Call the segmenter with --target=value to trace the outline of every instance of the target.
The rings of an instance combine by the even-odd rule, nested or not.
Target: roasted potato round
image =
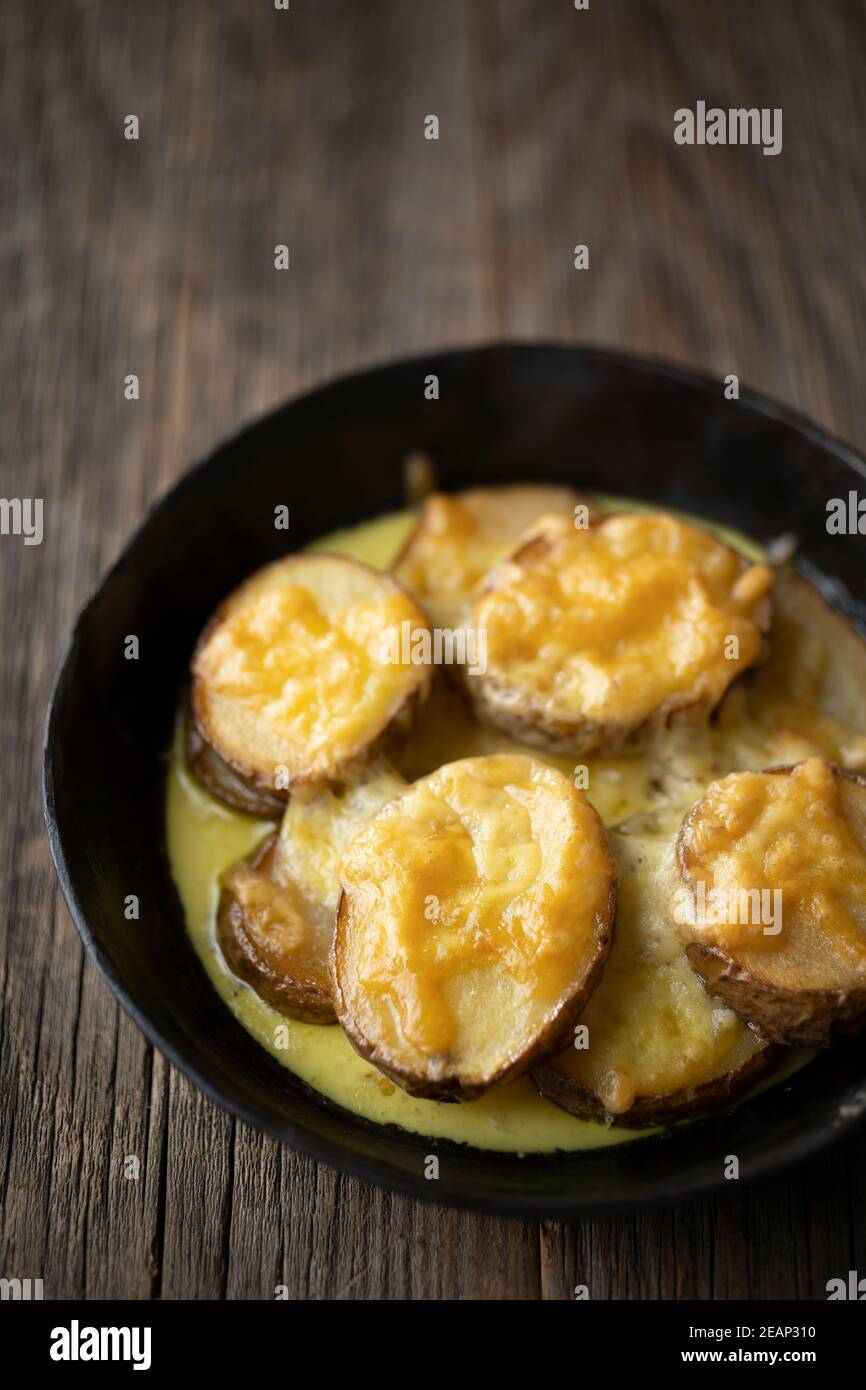
[[[611,515],[581,530],[562,517],[544,518],[524,537],[513,554],[494,569],[471,610],[470,626],[486,634],[487,671],[465,685],[480,718],[505,732],[561,753],[620,747],[640,733],[687,709],[697,718],[713,710],[732,681],[763,654],[762,636],[769,624],[772,571],[765,565],[755,565],[705,532],[664,513]]]
[[[582,504],[591,515],[590,507],[571,489],[552,485],[520,484],[468,490],[458,494],[433,494],[422,506],[416,525],[394,565],[393,573],[414,594],[437,627],[455,629],[463,623],[469,602],[487,571],[506,554],[518,537],[543,514],[562,514],[573,518],[575,509]]]
[[[197,731],[249,789],[287,798],[289,789],[299,784],[332,784],[346,780],[393,739],[409,731],[417,705],[429,690],[431,668],[405,659],[415,634],[428,630],[425,614],[394,579],[356,561],[329,555],[290,556],[259,571],[224,602],[203,633],[193,659],[192,711]]]
[[[713,784],[685,817],[676,846],[686,898],[681,918],[688,941],[688,959],[707,987],[770,1038],[789,1044],[823,1045],[858,1032],[866,1022],[866,777],[837,768],[817,756],[795,765],[758,772],[737,772]]]
[[[341,794],[326,788],[304,796],[292,797],[278,835],[270,836],[255,855],[232,866],[223,877],[218,913],[218,938],[230,970],[253,987],[263,999],[284,1014],[310,1022],[333,1023],[336,1017],[331,1000],[328,964],[339,897],[338,862],[344,846],[369,816],[406,784],[386,763],[368,769]]]
[[[670,842],[608,833],[618,866],[618,906],[613,946],[599,984],[580,1016],[573,1044],[532,1071],[541,1094],[576,1116],[637,1128],[664,1124],[705,1113],[738,1098],[775,1064],[778,1054],[740,1021],[735,1012],[709,997],[690,970],[670,907],[676,876]]]
[[[347,845],[339,870],[342,889],[331,961],[333,998],[340,1023],[359,1052],[411,1094],[437,1100],[469,1100],[525,1071],[566,1036],[594,986],[608,950],[615,906],[615,869],[603,827],[591,805],[564,774],[523,755],[496,755],[454,761],[418,781],[382,808]]]

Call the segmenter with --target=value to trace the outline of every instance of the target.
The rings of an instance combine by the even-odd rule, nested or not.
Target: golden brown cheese
[[[734,678],[758,659],[770,615],[768,596],[774,578],[768,566],[754,565],[707,533],[663,513],[612,516],[581,530],[562,518],[544,518],[509,559],[496,568],[472,610],[472,626],[486,633],[488,674],[469,684],[481,718],[525,737],[543,736],[556,747],[586,751],[600,745],[617,746],[636,730],[690,707],[703,712],[714,708]]]
[[[199,729],[230,765],[270,786],[296,782],[335,779],[356,760],[367,755],[392,722],[413,707],[413,700],[429,686],[430,667],[392,659],[389,653],[410,650],[415,633],[426,631],[426,616],[398,584],[356,562],[329,556],[292,557],[263,569],[229,599],[206,630],[193,661],[193,708]]]
[[[329,946],[340,894],[339,863],[344,848],[368,819],[405,787],[406,782],[387,761],[382,760],[364,769],[351,783],[337,791],[327,788],[318,789],[312,794],[297,794],[292,797],[283,817],[278,838],[277,859],[280,875],[296,884],[309,917],[327,923]]]
[[[702,892],[700,921],[686,927],[691,940],[733,951],[740,967],[783,985],[805,981],[811,989],[832,989],[866,981],[866,833],[862,784],[839,775],[823,758],[811,757],[791,769],[735,773],[713,784],[686,818],[679,840],[679,857],[685,885],[693,895]]]
[[[415,528],[395,563],[394,574],[411,590],[436,624],[445,627],[457,627],[465,615],[465,607],[484,575],[508,550],[517,537],[542,514],[560,512],[571,516],[580,499],[571,489],[545,485],[518,485],[473,489],[456,495],[438,494],[429,497],[422,508]]]
[[[481,1090],[491,1077],[513,1073],[550,1029],[569,1024],[565,1014],[588,989],[607,948],[615,873],[602,825],[585,796],[561,773],[525,756],[497,755],[463,760],[440,768],[388,803],[347,846],[341,864],[342,895],[334,951],[335,997],[338,1016],[358,1048],[403,1083]]]

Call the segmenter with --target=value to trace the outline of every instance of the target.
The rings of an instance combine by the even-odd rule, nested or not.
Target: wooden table
[[[859,2],[596,0],[582,13],[567,0],[292,0],[288,13],[242,0],[7,2],[2,8],[2,384],[0,435],[4,495],[45,498],[45,539],[39,547],[1,536],[3,799],[2,826],[2,1053],[0,1057],[0,1276],[44,1277],[46,1296],[264,1299],[283,1282],[295,1298],[567,1298],[579,1282],[596,1298],[824,1297],[827,1278],[866,1268],[866,1146],[862,1138],[771,1184],[675,1210],[574,1224],[526,1223],[440,1210],[362,1185],[270,1142],[206,1102],[148,1046],[88,963],[60,898],[44,841],[39,798],[40,741],[49,682],[74,615],[147,507],[199,456],[242,422],[337,372],[433,346],[519,338],[618,344],[738,376],[866,447],[866,282],[865,15]],[[783,108],[784,151],[674,145],[673,110],[696,103]],[[274,245],[290,247],[290,271],[274,272]],[[573,269],[575,244],[590,247],[590,269]],[[125,1155],[141,1158],[139,1181],[124,1178]],[[139,376],[140,399],[124,399],[124,377]],[[139,116],[139,140],[124,139],[124,117]],[[440,120],[439,142],[423,139],[428,114]]]

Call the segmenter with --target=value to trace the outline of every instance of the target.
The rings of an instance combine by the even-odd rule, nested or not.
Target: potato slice
[[[299,784],[331,784],[351,779],[359,767],[411,728],[416,708],[430,687],[431,667],[402,660],[403,651],[411,652],[412,635],[427,628],[426,616],[395,580],[353,560],[327,555],[290,556],[259,571],[224,602],[203,633],[193,659],[192,708],[197,731],[248,788],[287,799],[288,789]],[[387,638],[392,638],[397,660],[389,654]]]
[[[763,654],[762,635],[769,625],[772,570],[753,564],[703,531],[664,513],[612,515],[582,530],[560,517],[545,518],[525,536],[511,557],[495,568],[471,611],[471,627],[487,635],[487,671],[465,684],[479,718],[514,736],[564,754],[619,747],[686,709],[696,719],[713,710],[732,681]]]
[[[234,808],[255,816],[280,818],[285,810],[285,795],[259,787],[253,780],[243,777],[221,758],[214,747],[202,737],[190,712],[186,722],[185,751],[187,765],[195,777],[211,794]]]
[[[671,842],[607,832],[618,864],[618,904],[614,941],[602,978],[578,1021],[581,1026],[571,1046],[532,1071],[541,1094],[574,1115],[639,1128],[681,1120],[726,1105],[752,1087],[775,1062],[778,1055],[719,1001],[710,999],[690,969],[670,906],[677,879]]]
[[[232,972],[254,988],[262,999],[283,1014],[313,1023],[334,1023],[335,1015],[330,995],[326,964],[330,943],[328,930],[305,910],[296,884],[280,875],[277,866],[278,837],[274,834],[265,841],[258,854],[231,867],[223,877],[217,920],[217,935],[224,957]]]
[[[278,834],[268,838],[257,854],[232,866],[224,876],[218,911],[218,939],[231,971],[251,985],[263,999],[284,1014],[310,1022],[333,1023],[337,1019],[331,1001],[328,962],[340,892],[337,866],[345,844],[381,805],[406,785],[387,763],[371,767],[341,794],[325,788],[304,797],[292,797]]]
[[[833,748],[833,759],[853,771],[866,769],[866,642],[841,613],[831,608],[815,585],[789,568],[778,571],[773,592],[773,616],[767,661],[750,678],[750,709],[760,714],[763,701],[773,723],[779,723],[779,706],[783,704],[785,719],[797,713],[804,734],[818,733],[822,744]]]
[[[564,774],[523,755],[493,755],[451,762],[413,784],[369,821],[344,851],[340,873],[342,888],[331,964],[333,995],[338,1018],[357,1050],[411,1094],[438,1100],[470,1100],[517,1076],[562,1042],[594,986],[608,951],[615,905],[615,869],[602,824],[587,799]]]
[[[575,507],[588,504],[569,488],[550,485],[522,484],[468,490],[458,494],[434,494],[422,505],[417,524],[393,566],[393,573],[416,597],[437,627],[455,629],[462,625],[470,601],[485,573],[506,554],[518,537],[543,514],[561,514],[574,518]]]
[[[677,842],[679,866],[693,921],[684,923],[690,962],[708,988],[772,1039],[790,1044],[825,1045],[859,1031],[866,1022],[866,778],[814,756],[794,766],[735,773],[713,784],[685,817]]]

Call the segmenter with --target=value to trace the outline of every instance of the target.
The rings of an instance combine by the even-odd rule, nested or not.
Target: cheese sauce
[[[254,850],[276,826],[235,811],[210,796],[187,771],[179,724],[167,778],[166,832],[168,853],[192,943],[221,999],[254,1038],[297,1076],[332,1101],[376,1124],[393,1124],[422,1135],[510,1153],[573,1151],[627,1142],[646,1133],[579,1120],[540,1097],[527,1076],[466,1105],[412,1099],[357,1054],[339,1027],[307,1024],[281,1016],[229,972],[215,939],[215,922],[220,876],[232,862]],[[715,778],[737,767],[758,768],[823,752],[834,758],[851,733],[797,704],[786,704],[783,691],[771,691],[760,706],[737,706],[713,728],[664,731],[639,753],[587,759],[587,795],[606,824],[651,835],[672,836],[686,810]],[[419,729],[395,760],[402,776],[413,779],[459,758],[493,752],[528,752],[573,775],[576,759],[541,755],[473,722],[460,699],[444,680],[437,687]],[[347,555],[384,569],[391,564],[413,526],[413,515],[401,512],[322,538],[309,549]],[[753,559],[764,558],[749,541],[709,528]],[[793,1051],[774,1081],[802,1065],[806,1054]],[[638,509],[637,504],[598,499],[607,509]],[[308,851],[311,859],[329,852],[312,838]]]

